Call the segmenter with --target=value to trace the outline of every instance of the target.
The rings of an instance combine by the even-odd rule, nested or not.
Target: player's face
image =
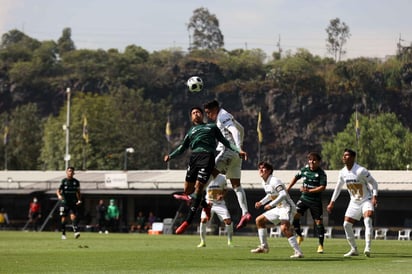
[[[191,113],[191,119],[194,124],[199,124],[203,122],[203,115],[201,111],[197,109],[193,109]]]
[[[320,161],[314,157],[313,158],[312,156],[308,158],[308,164],[310,169],[312,170],[316,170],[319,166],[320,162],[319,164]]]
[[[264,165],[260,165],[258,168],[258,170],[259,176],[265,180],[267,179],[270,174],[270,170],[265,167]]]
[[[74,174],[74,170],[69,168],[69,169],[66,170],[66,173],[68,178],[72,178]]]
[[[205,111],[207,118],[212,121],[216,121],[217,120],[218,110],[217,108],[213,109],[207,109],[206,107]]]
[[[354,161],[354,157],[352,156],[351,155],[349,152],[344,152],[342,159],[342,161],[345,165],[349,165],[349,166],[353,165]]]

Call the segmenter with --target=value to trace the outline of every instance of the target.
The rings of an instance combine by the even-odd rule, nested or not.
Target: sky
[[[77,49],[117,49],[122,53],[128,44],[140,46],[150,52],[174,48],[189,49],[189,36],[187,25],[195,9],[203,7],[218,18],[220,30],[224,36],[224,48],[228,50],[239,49],[262,49],[270,56],[281,47],[283,52],[295,53],[298,48],[305,48],[313,54],[323,57],[329,56],[326,49],[326,29],[332,19],[337,18],[349,26],[351,35],[345,47],[347,52],[345,58],[369,57],[384,58],[395,53],[399,42],[404,46],[412,44],[412,1],[406,0],[249,0],[116,0],[0,0],[0,31],[1,35],[13,29],[17,29],[38,40],[58,40],[64,28],[71,28],[73,40]]]

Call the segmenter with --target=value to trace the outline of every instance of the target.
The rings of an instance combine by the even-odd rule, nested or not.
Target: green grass
[[[68,233],[68,239],[64,241],[60,239],[60,232],[32,232],[0,231],[0,273],[165,273],[309,273],[411,273],[412,257],[412,241],[382,240],[373,241],[372,256],[368,258],[363,256],[348,258],[343,258],[343,254],[350,249],[345,239],[325,239],[325,254],[316,254],[317,239],[308,238],[301,244],[306,258],[293,260],[288,257],[293,253],[285,238],[269,238],[270,252],[266,254],[251,254],[250,249],[258,246],[258,238],[253,236],[234,236],[235,247],[229,248],[226,244],[226,236],[207,236],[207,248],[196,248],[199,241],[198,235],[99,234],[88,232],[82,233],[80,239],[73,239],[73,233]],[[357,240],[360,251],[363,251],[364,240]]]

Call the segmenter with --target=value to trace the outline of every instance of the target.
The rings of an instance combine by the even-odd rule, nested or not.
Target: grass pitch
[[[73,239],[73,233],[67,233],[67,240],[61,240],[59,232],[38,232],[0,231],[0,273],[187,273],[355,273],[411,273],[412,257],[412,241],[382,240],[375,240],[372,244],[372,255],[369,259],[362,254],[357,257],[343,258],[343,254],[348,251],[349,247],[345,239],[325,239],[325,254],[316,254],[317,238],[308,238],[301,244],[306,258],[300,259],[290,259],[289,257],[293,252],[285,238],[269,238],[270,250],[269,254],[251,254],[250,249],[255,248],[259,242],[257,236],[233,236],[234,247],[230,248],[227,244],[226,236],[207,236],[206,248],[196,248],[199,241],[199,235],[158,235],[136,234],[100,234],[88,232],[82,233],[80,239]],[[364,240],[357,240],[359,251],[363,252]]]

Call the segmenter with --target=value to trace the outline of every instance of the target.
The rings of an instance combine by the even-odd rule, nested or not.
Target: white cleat
[[[370,257],[371,254],[370,249],[366,249],[364,250],[364,254],[366,257]]]
[[[269,248],[268,247],[260,246],[255,249],[253,249],[252,248],[251,253],[267,253],[269,252]]]
[[[359,254],[357,250],[358,249],[351,249],[349,252],[343,255],[345,257],[358,256]]]
[[[78,232],[74,233],[75,240],[76,238],[77,240],[80,236],[80,232]]]
[[[62,240],[66,240],[66,236],[64,235],[62,235],[61,238]]]
[[[302,253],[296,252],[294,253],[296,254],[291,255],[290,258],[304,258],[304,255]]]

